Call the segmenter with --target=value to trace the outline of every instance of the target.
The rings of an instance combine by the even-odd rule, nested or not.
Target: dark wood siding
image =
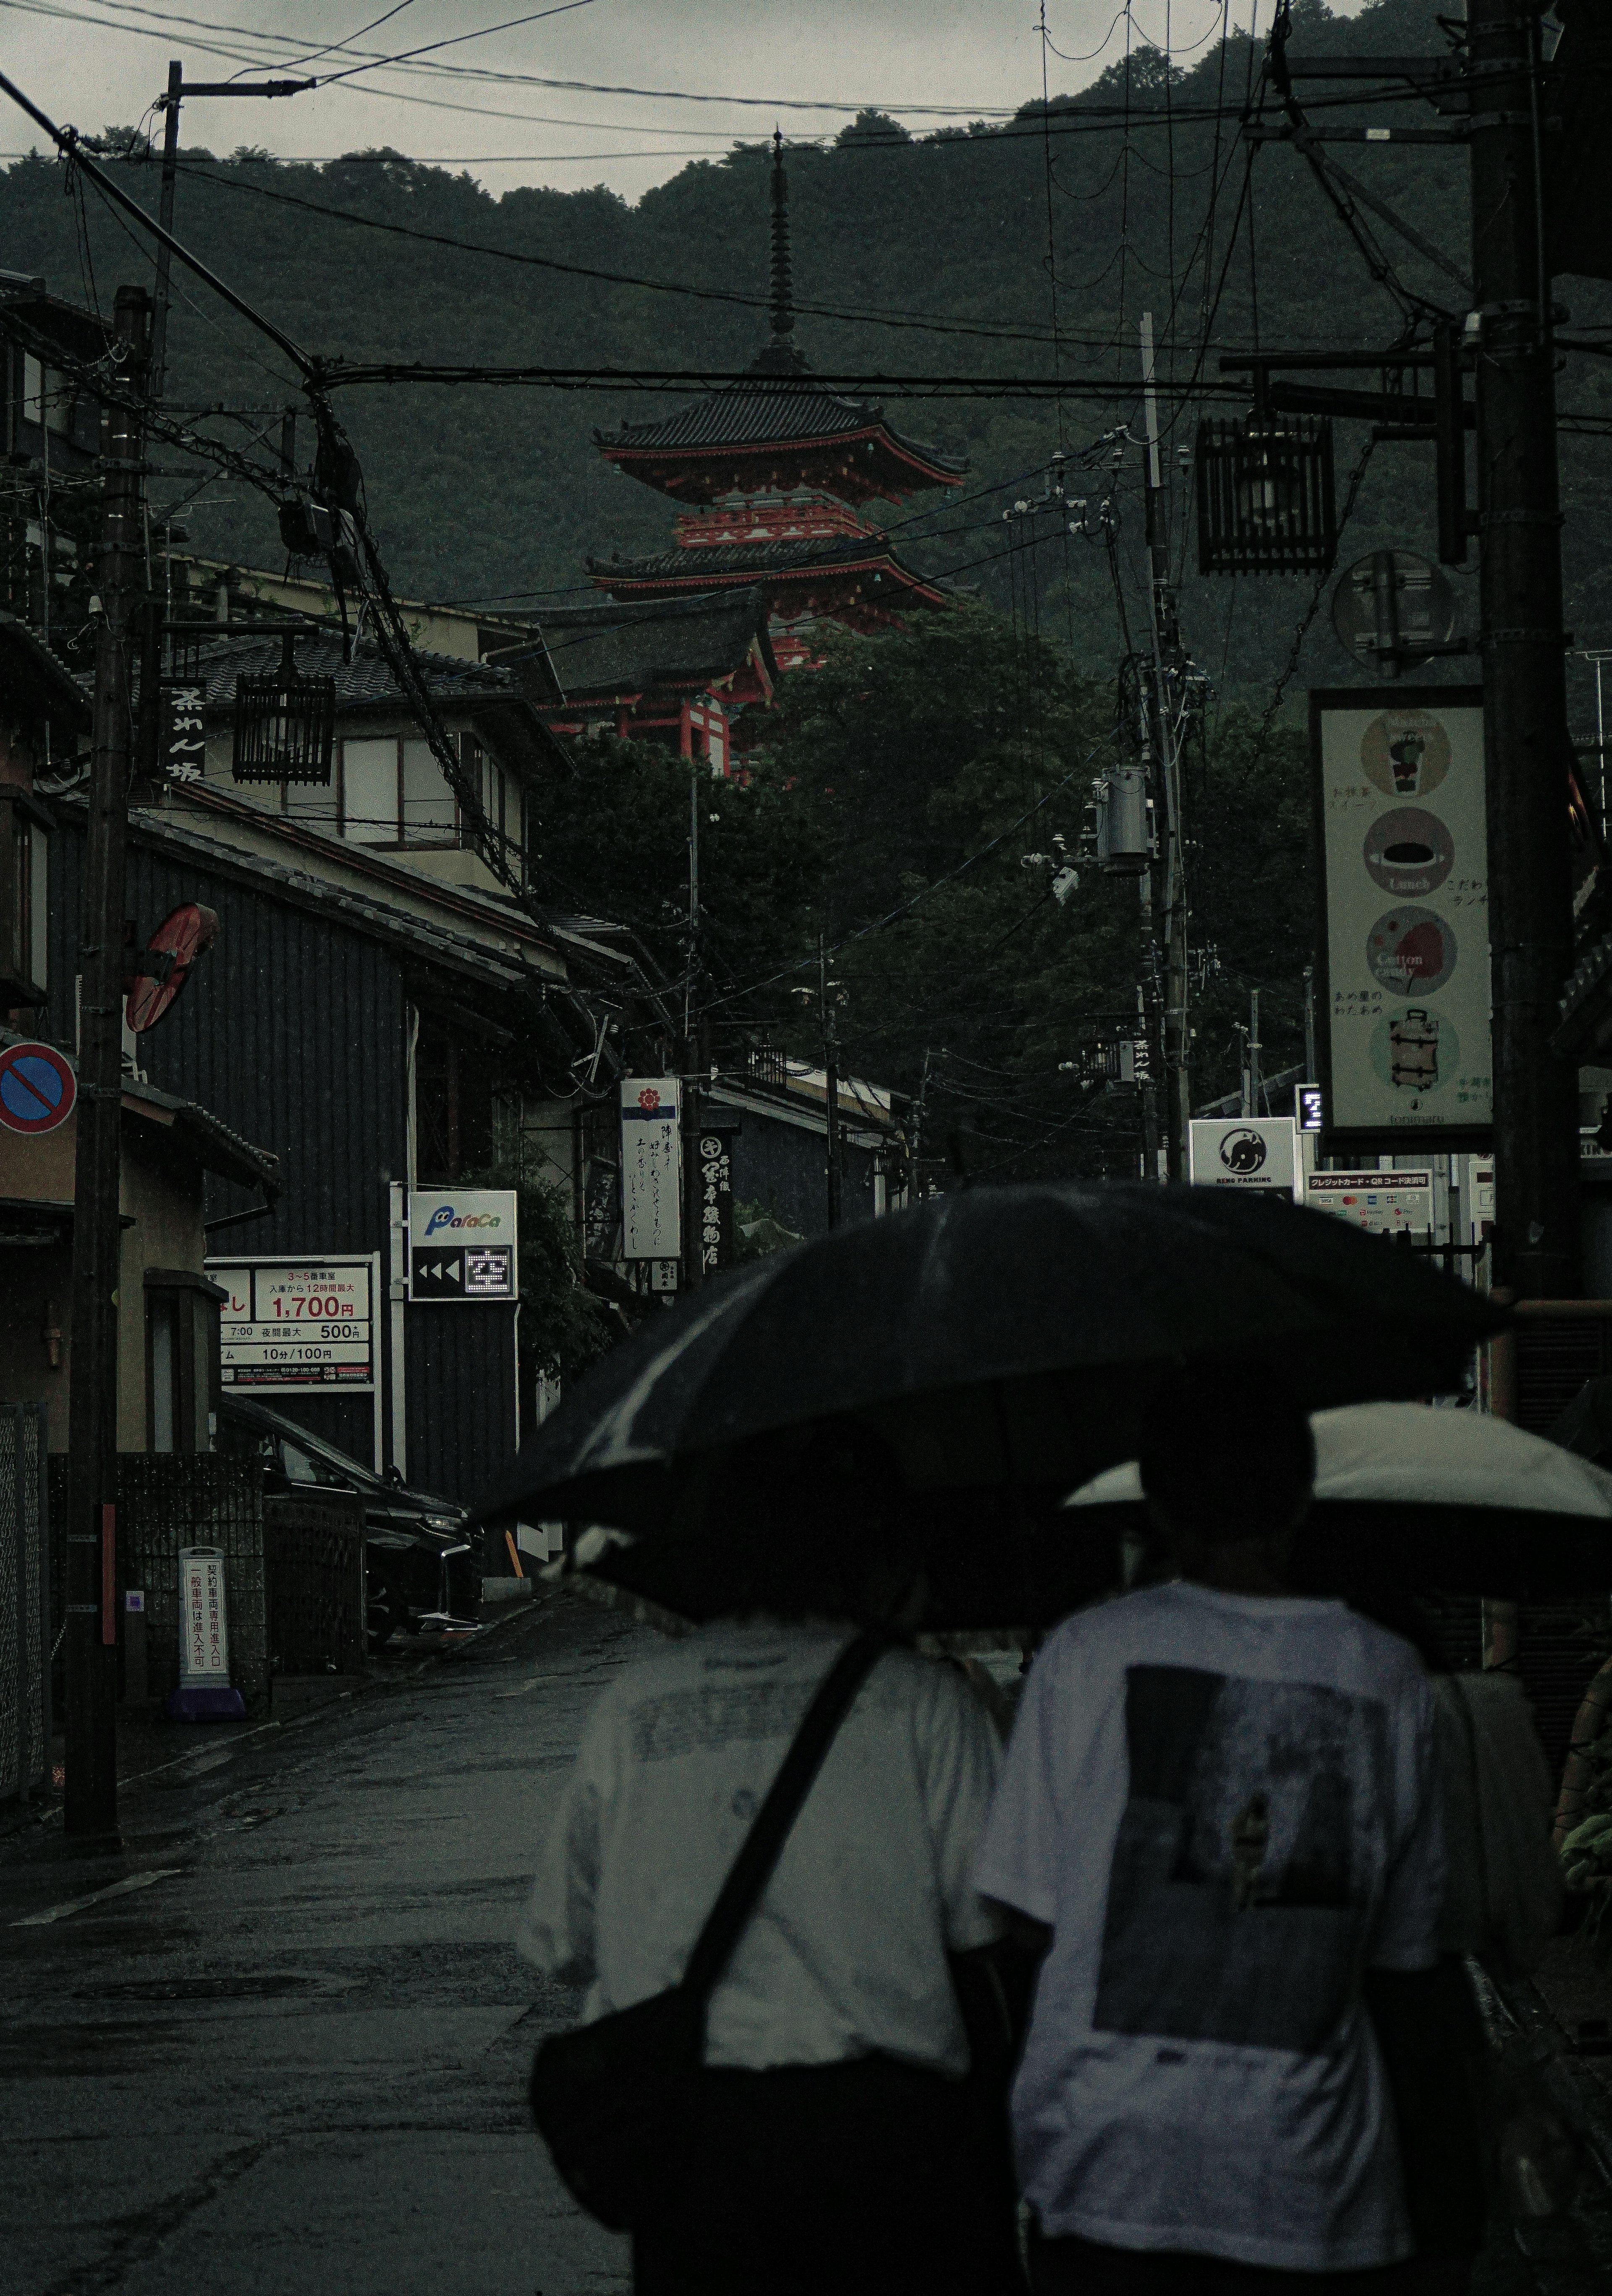
[[[218,912],[221,933],[163,1021],[140,1039],[140,1061],[153,1085],[194,1101],[282,1161],[284,1191],[273,1215],[215,1232],[210,1248],[221,1258],[378,1251],[382,1285],[376,1308],[384,1327],[389,1273],[388,1181],[406,1175],[408,1007],[399,957],[347,922],[326,918],[224,872],[130,844],[127,908],[141,940],[177,905],[198,900]],[[508,1308],[408,1309],[409,1481],[456,1497],[475,1496],[514,1449],[514,1375]],[[81,902],[82,825],[70,816],[52,844],[49,1037],[71,1048]],[[262,1398],[367,1464],[373,1457],[374,1398],[274,1390]],[[251,1204],[244,1190],[209,1177],[206,1215],[211,1218]],[[381,1334],[382,1388],[388,1330]]]
[[[408,1481],[421,1488],[440,1491],[467,1502],[483,1492],[511,1459],[515,1447],[514,1308],[493,1304],[419,1304],[408,1307],[407,1414]],[[488,1567],[498,1570],[496,1555]]]

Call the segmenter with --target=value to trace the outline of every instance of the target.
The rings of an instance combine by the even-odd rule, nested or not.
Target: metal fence
[[[183,1546],[215,1546],[224,1551],[232,1680],[251,1710],[267,1703],[269,1681],[264,1581],[262,1468],[259,1460],[209,1454],[122,1454],[118,1458],[117,1590],[119,1605],[127,1588],[143,1589],[146,1603],[146,1693],[152,1699],[163,1699],[178,1683],[179,1619],[178,1554]],[[53,1525],[65,1521],[67,1459],[60,1454],[51,1461]],[[54,1540],[59,1574],[64,1552],[58,1527]],[[57,1628],[63,1614],[59,1593],[55,1606]]]
[[[47,1529],[48,1486],[45,1406],[29,1403],[0,1406],[0,1799],[24,1798],[46,1777],[50,1736],[50,1582]]]

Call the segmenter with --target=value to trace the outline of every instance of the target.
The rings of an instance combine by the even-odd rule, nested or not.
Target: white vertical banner
[[[1356,1146],[1424,1152],[1438,1141],[1479,1143],[1486,1136],[1493,1113],[1485,750],[1481,693],[1476,690],[1419,688],[1393,696],[1346,688],[1311,695],[1317,811],[1324,865],[1321,999],[1318,1014],[1329,1144],[1341,1154]]]
[[[679,1127],[679,1085],[676,1078],[625,1078],[621,1084],[623,1257],[629,1259],[675,1260],[680,1256],[682,1219],[682,1161]]]
[[[224,1552],[217,1547],[182,1548],[178,1555],[181,1633],[180,1678],[182,1685],[226,1686],[230,1683]]]

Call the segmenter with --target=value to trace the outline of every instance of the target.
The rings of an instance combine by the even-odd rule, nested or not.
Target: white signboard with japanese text
[[[180,1677],[183,1685],[228,1685],[229,1662],[224,1552],[215,1547],[182,1548],[178,1554],[181,1642]]]
[[[237,1389],[335,1388],[363,1392],[376,1390],[374,1304],[379,1288],[379,1255],[331,1256],[322,1259],[280,1258],[258,1260],[208,1260],[207,1271],[230,1294],[220,1308],[220,1377],[222,1385]]]
[[[519,1297],[516,1192],[446,1189],[411,1191],[408,1200],[408,1298],[414,1301],[512,1302]]]
[[[1195,1184],[1295,1193],[1298,1164],[1295,1119],[1265,1117],[1192,1120],[1189,1130],[1189,1178]]]
[[[1318,1011],[1329,1141],[1386,1146],[1410,1132],[1429,1144],[1484,1138],[1493,1117],[1485,753],[1481,695],[1472,689],[1421,688],[1394,694],[1353,689],[1312,693],[1312,747],[1323,873],[1322,985]]]
[[[1373,1234],[1431,1234],[1435,1221],[1434,1173],[1430,1168],[1344,1172],[1317,1171],[1306,1176],[1304,1194],[1307,1206],[1341,1218]]]
[[[682,1220],[682,1164],[679,1131],[679,1085],[676,1078],[624,1078],[621,1086],[622,1151],[621,1175],[624,1259],[672,1261],[680,1257]]]

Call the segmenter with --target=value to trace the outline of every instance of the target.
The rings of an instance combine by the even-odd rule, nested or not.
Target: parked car
[[[264,1459],[266,1495],[283,1496],[308,1487],[358,1491],[365,1505],[367,1622],[371,1647],[380,1648],[398,1632],[475,1622],[481,1598],[481,1573],[466,1526],[468,1511],[451,1500],[407,1486],[395,1467],[378,1473],[270,1406],[226,1392],[218,1405],[217,1445],[221,1451]]]

